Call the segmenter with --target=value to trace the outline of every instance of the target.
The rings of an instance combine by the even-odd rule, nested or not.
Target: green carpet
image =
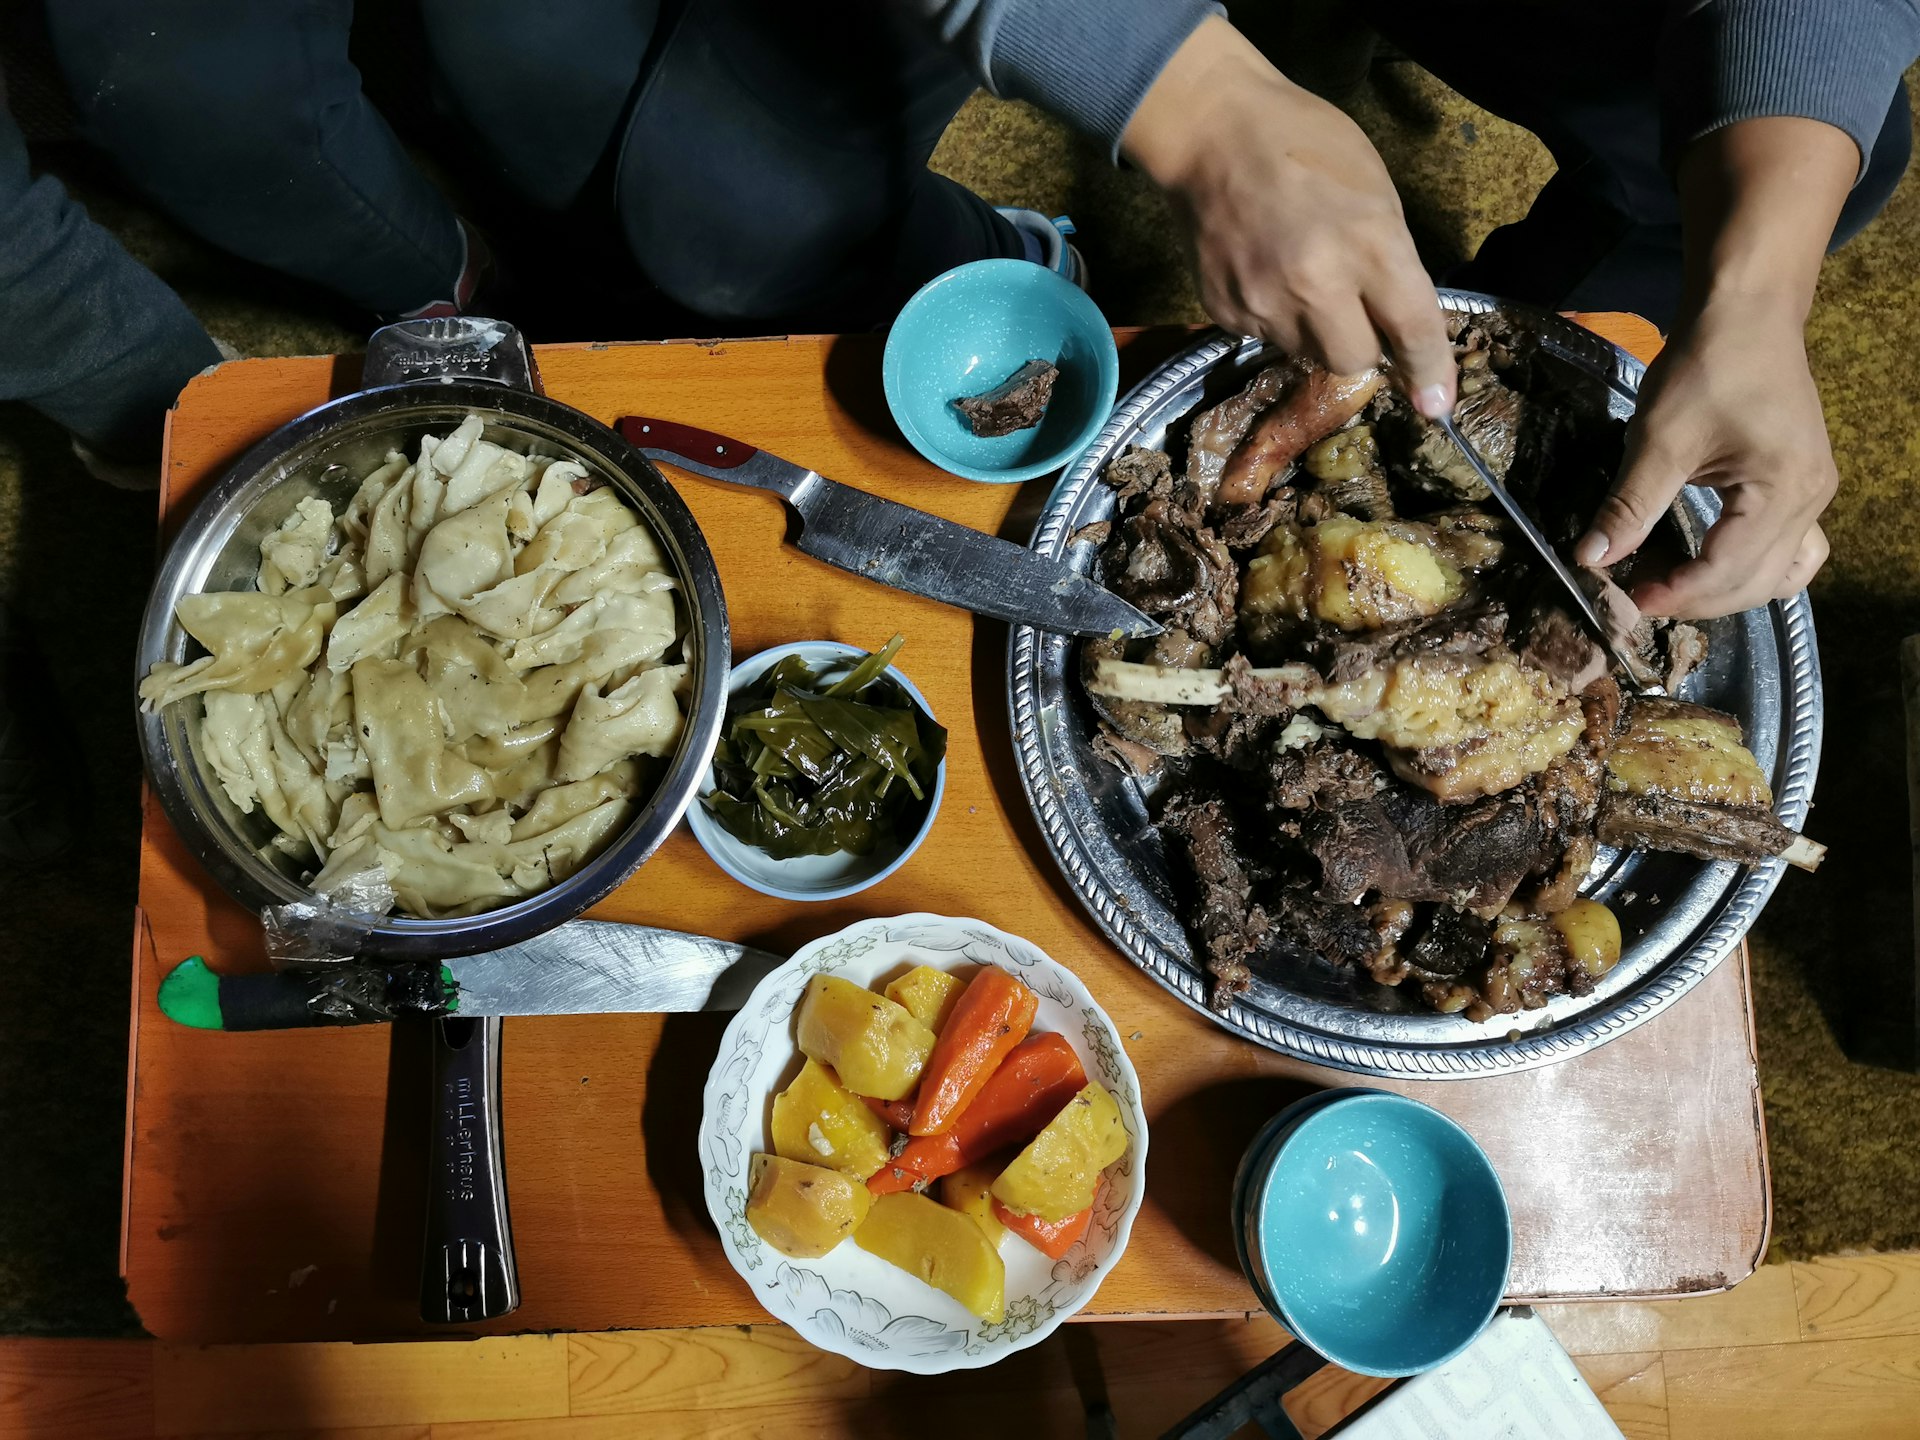
[[[1920,526],[1910,516],[1920,417],[1906,365],[1920,337],[1920,189],[1909,183],[1880,220],[1829,265],[1810,334],[1844,483],[1828,524],[1836,555],[1814,590],[1828,684],[1827,757],[1811,832],[1834,848],[1819,877],[1790,875],[1754,935],[1761,1060],[1775,1168],[1775,1244],[1787,1254],[1920,1246],[1920,1078],[1855,1060],[1912,1065],[1913,947],[1897,640],[1920,627]],[[0,592],[39,637],[92,784],[92,842],[53,871],[10,876],[0,929],[9,980],[0,1026],[0,1332],[115,1333],[135,1325],[115,1277],[125,1063],[126,992],[137,835],[137,752],[128,719],[129,659],[154,547],[151,498],[108,491],[77,469],[59,432],[19,407],[0,407]],[[1115,324],[1201,320],[1164,204],[1141,176],[1119,171],[1032,109],[976,98],[937,152],[936,166],[993,200],[1074,215],[1099,299]],[[1399,179],[1414,234],[1435,270],[1467,255],[1491,226],[1519,217],[1552,165],[1531,137],[1469,106],[1409,65],[1381,66],[1351,104]],[[135,252],[179,288],[214,333],[254,355],[326,352],[359,344],[358,320],[315,294],[237,266],[83,176],[75,188]]]

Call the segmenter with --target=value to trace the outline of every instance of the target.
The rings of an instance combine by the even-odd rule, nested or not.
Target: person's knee
[[[199,32],[175,13],[161,33],[141,7],[96,3],[48,7],[57,53],[85,135],[117,159],[134,181],[161,192],[203,193],[248,188],[309,158],[357,96],[357,78],[344,62],[345,36],[339,36],[340,66],[319,61],[291,21],[278,36],[246,22],[224,26],[211,19]],[[343,91],[337,71],[343,67],[349,80]]]
[[[835,213],[825,204],[809,214],[780,213],[776,207],[757,207],[750,196],[731,193],[726,176],[682,177],[669,190],[648,185],[636,191],[621,185],[622,226],[634,261],[653,284],[678,305],[719,321],[755,321],[803,315],[833,305],[860,271],[873,241],[858,217]]]

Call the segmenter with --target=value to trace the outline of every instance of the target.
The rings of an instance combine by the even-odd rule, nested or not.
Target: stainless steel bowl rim
[[[709,760],[723,720],[731,644],[724,598],[712,554],[686,504],[653,464],[611,429],[581,411],[542,395],[482,379],[436,377],[367,389],[325,403],[289,421],[247,450],[196,504],[172,537],[154,582],[138,639],[136,684],[156,661],[179,657],[187,640],[174,618],[176,602],[194,589],[245,514],[234,512],[238,499],[265,480],[268,490],[336,435],[390,415],[396,426],[419,423],[420,411],[463,411],[506,425],[529,423],[556,431],[635,500],[677,570],[690,618],[687,648],[698,655],[682,738],[653,792],[629,827],[571,877],[524,900],[473,916],[435,920],[406,917],[335,917],[364,955],[425,961],[501,948],[550,930],[605,898],[654,852],[682,817]],[[313,898],[309,891],[264,862],[241,858],[240,846],[223,844],[201,820],[190,793],[203,783],[168,743],[163,712],[137,713],[144,763],[154,795],[188,847],[233,897],[252,911]]]
[[[1019,776],[1048,848],[1083,906],[1121,952],[1179,998],[1233,1032],[1306,1062],[1357,1073],[1412,1079],[1471,1078],[1532,1068],[1580,1054],[1637,1026],[1675,1003],[1737,947],[1784,874],[1781,860],[1750,867],[1701,862],[1694,882],[1655,928],[1655,942],[1584,1000],[1561,996],[1546,1009],[1475,1025],[1455,1016],[1381,1013],[1308,1002],[1250,1003],[1237,998],[1222,1012],[1209,1007],[1207,977],[1179,920],[1122,854],[1095,807],[1081,767],[1104,763],[1072,744],[1068,710],[1085,705],[1069,663],[1073,647],[1028,626],[1015,629],[1009,647],[1009,713]],[[1170,360],[1127,394],[1093,443],[1063,475],[1037,522],[1031,546],[1048,557],[1067,557],[1071,535],[1096,515],[1103,466],[1144,430],[1192,413],[1204,377],[1224,366],[1245,365],[1263,349],[1256,340],[1213,333]],[[1752,634],[1770,636],[1778,673],[1753,678],[1779,722],[1777,735],[1749,736],[1775,777],[1776,812],[1787,826],[1801,828],[1810,808],[1822,726],[1823,704],[1811,607],[1804,592],[1739,618]],[[1646,369],[1635,357],[1557,315],[1471,292],[1441,290],[1441,305],[1454,314],[1486,314],[1497,310],[1526,324],[1551,354],[1605,386],[1610,413],[1630,416]],[[1716,494],[1689,488],[1683,501],[1693,525],[1703,530],[1720,511]],[[1078,568],[1090,568],[1093,546],[1079,546],[1073,558]]]

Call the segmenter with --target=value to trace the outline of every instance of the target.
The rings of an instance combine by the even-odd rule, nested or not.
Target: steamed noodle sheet
[[[201,698],[194,734],[198,757],[241,813],[262,812],[278,831],[269,848],[294,858],[321,893],[342,878],[380,868],[405,911],[426,918],[476,913],[538,892],[574,873],[629,822],[648,787],[649,765],[672,754],[680,738],[689,667],[669,661],[684,636],[671,577],[656,539],[613,488],[594,484],[578,462],[517,454],[484,439],[482,419],[471,415],[449,435],[423,437],[415,460],[391,452],[339,512],[309,496],[262,543],[256,590],[186,596],[175,615],[207,654],[185,664],[157,663],[139,689],[149,709]]]

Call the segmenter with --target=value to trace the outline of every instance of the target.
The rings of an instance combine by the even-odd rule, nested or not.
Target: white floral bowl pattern
[[[762,981],[728,1027],[707,1083],[698,1141],[708,1204],[728,1258],[768,1312],[814,1344],[872,1367],[928,1374],[985,1366],[1038,1342],[1088,1302],[1123,1253],[1143,1195],[1147,1134],[1137,1076],[1110,1021],[1076,976],[1032,945],[976,920],[914,914],[863,921],[806,946]],[[1127,1151],[1108,1171],[1088,1235],[1057,1262],[1012,1235],[1002,1240],[1007,1300],[1004,1320],[987,1325],[945,1295],[847,1241],[819,1260],[792,1261],[766,1245],[745,1221],[746,1174],[751,1154],[767,1148],[771,1099],[797,1071],[801,1059],[793,1038],[793,1012],[810,977],[827,972],[875,989],[918,963],[949,970],[996,964],[1025,981],[1040,999],[1033,1030],[1058,1032],[1071,1043],[1087,1072],[1113,1092],[1130,1139]]]

